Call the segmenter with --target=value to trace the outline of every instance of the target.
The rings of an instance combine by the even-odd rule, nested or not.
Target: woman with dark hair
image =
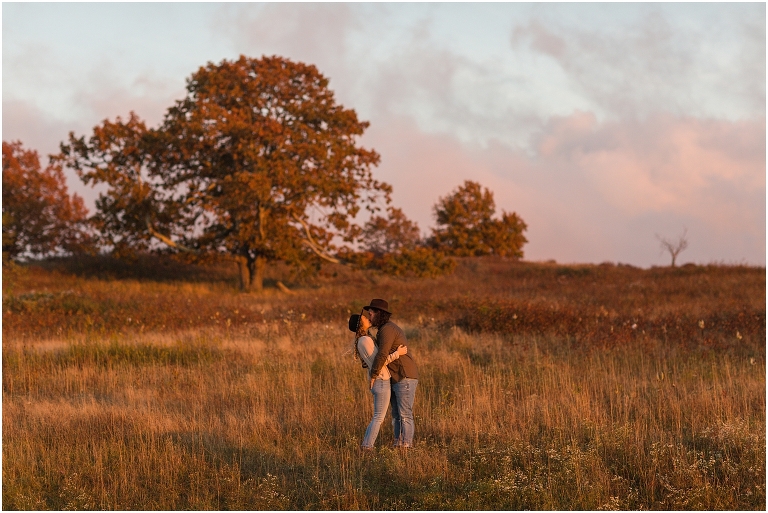
[[[363,362],[363,367],[368,369],[368,377],[371,383],[371,391],[374,400],[373,417],[366,430],[361,448],[365,450],[372,450],[379,431],[385,417],[390,401],[391,392],[390,381],[390,374],[385,365],[376,377],[371,375],[372,365],[378,353],[378,348],[367,332],[371,325],[368,313],[364,311],[363,315],[353,314],[349,320],[349,330],[355,332],[355,344],[354,351],[355,357]],[[390,363],[407,353],[407,347],[401,346],[387,357],[385,362]]]

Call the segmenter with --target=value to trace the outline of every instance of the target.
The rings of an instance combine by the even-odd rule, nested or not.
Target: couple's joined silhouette
[[[394,438],[393,448],[410,448],[413,444],[415,428],[414,424],[413,407],[418,380],[418,371],[412,352],[408,351],[406,337],[402,329],[390,319],[391,314],[387,300],[374,299],[358,314],[353,314],[349,320],[349,330],[355,332],[354,353],[363,363],[363,367],[367,368],[370,388],[374,400],[373,417],[367,428],[361,446],[362,450],[372,450],[388,408],[392,408],[391,412]],[[378,329],[374,339],[369,332],[371,328]]]

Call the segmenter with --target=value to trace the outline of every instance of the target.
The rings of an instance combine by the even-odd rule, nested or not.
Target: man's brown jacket
[[[388,355],[396,350],[399,345],[407,345],[407,341],[404,333],[400,327],[390,321],[379,328],[377,336],[378,353],[373,363],[371,377],[377,376],[385,362]],[[398,382],[405,378],[409,378],[418,379],[418,370],[409,348],[408,353],[399,357],[387,366],[390,372],[392,382]]]

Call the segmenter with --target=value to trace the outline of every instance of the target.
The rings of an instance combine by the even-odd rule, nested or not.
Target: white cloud
[[[594,111],[602,118],[640,117],[659,112],[702,117],[718,117],[732,120],[750,118],[765,111],[765,6],[756,4],[741,9],[723,10],[729,15],[713,21],[706,12],[698,12],[696,5],[690,4],[687,15],[698,23],[685,23],[680,16],[675,17],[652,5],[632,23],[617,23],[608,28],[597,30],[534,19],[526,24],[516,25],[511,32],[512,47],[517,52],[534,51],[558,64],[568,78],[568,88],[577,92],[594,105]],[[762,17],[753,17],[755,9],[762,10]]]

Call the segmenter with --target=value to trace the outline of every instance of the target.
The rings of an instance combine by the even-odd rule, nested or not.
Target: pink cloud
[[[372,124],[362,141],[364,145],[375,148],[382,156],[382,163],[375,172],[377,176],[394,186],[393,202],[404,210],[408,216],[417,221],[422,231],[428,233],[428,227],[433,224],[432,208],[439,198],[446,195],[469,178],[482,182],[487,186],[501,182],[489,167],[481,162],[452,137],[444,134],[429,135],[422,132],[411,118],[391,116],[383,122]]]
[[[647,212],[669,211],[706,217],[712,222],[722,222],[724,213],[701,204],[701,198],[712,188],[724,182],[738,186],[745,192],[765,188],[765,120],[731,122],[656,115],[642,121],[609,122],[600,124],[589,114],[578,113],[567,118],[551,120],[546,133],[537,144],[541,157],[546,160],[567,162],[576,167],[609,204],[628,215],[637,215]]]
[[[372,126],[363,142],[381,153],[383,161],[376,175],[394,185],[393,200],[426,231],[433,225],[432,204],[467,179],[475,180],[495,192],[497,210],[516,211],[529,225],[526,257],[535,260],[554,259],[565,262],[623,261],[637,265],[666,264],[666,256],[660,255],[655,234],[672,237],[688,227],[691,244],[681,261],[710,262],[715,261],[765,263],[765,121],[733,122],[655,116],[644,121],[598,123],[592,114],[580,113],[550,121],[535,142],[539,153],[533,156],[496,142],[486,148],[463,145],[453,137],[445,134],[425,134],[409,118],[392,116]]]
[[[3,101],[3,125],[2,129],[4,141],[21,141],[26,149],[36,150],[40,157],[41,165],[45,166],[48,162],[48,156],[59,152],[59,144],[67,140],[69,131],[74,130],[77,135],[90,135],[90,127],[82,126],[57,120],[30,103],[20,100]],[[65,175],[69,192],[78,194],[85,200],[86,206],[90,211],[99,193],[90,187],[85,186],[72,170],[65,170]]]
[[[134,111],[151,126],[159,125],[167,108],[173,105],[174,100],[184,95],[184,82],[174,84],[158,79],[149,74],[140,75],[127,87],[117,85],[116,75],[109,65],[93,68],[89,80],[88,90],[79,90],[72,95],[71,105],[82,113],[73,120],[62,120],[36,106],[33,102],[19,99],[3,100],[3,140],[21,140],[25,148],[37,150],[44,166],[48,156],[59,152],[61,143],[67,141],[71,130],[77,136],[91,136],[94,126],[101,124],[104,119],[113,120],[119,116],[126,120],[130,111]],[[74,172],[67,170],[66,175],[69,191],[77,193],[85,199],[86,207],[92,210],[98,191],[84,185]]]
[[[142,74],[138,76],[127,86],[115,85],[114,75],[107,72],[94,72],[89,82],[92,86],[87,90],[82,90],[73,95],[73,103],[81,108],[92,116],[94,126],[101,123],[105,119],[113,119],[118,116],[125,119],[131,111],[135,112],[150,126],[156,126],[160,124],[167,109],[173,106],[175,101],[184,97],[185,93],[185,83],[181,80],[173,82],[159,79],[149,74]]]
[[[3,100],[2,130],[4,141],[11,141],[20,140],[26,148],[37,150],[43,156],[58,151],[58,144],[66,136],[70,126],[63,122],[53,119],[31,103],[21,100]]]

